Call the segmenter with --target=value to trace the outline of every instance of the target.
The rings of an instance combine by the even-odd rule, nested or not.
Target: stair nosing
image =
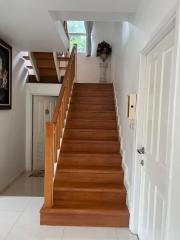
[[[120,214],[123,215],[129,215],[128,209],[127,206],[122,206],[122,208],[116,208],[116,207],[109,209],[105,208],[99,209],[94,208],[94,209],[88,207],[83,209],[82,208],[74,207],[70,207],[64,206],[63,208],[59,208],[59,205],[55,205],[53,208],[45,209],[44,210],[46,212],[57,214],[60,213],[64,214],[62,213],[68,214],[68,211],[71,214],[82,214],[95,215],[93,214],[100,215],[108,215],[119,216]],[[41,210],[43,213],[43,209]]]

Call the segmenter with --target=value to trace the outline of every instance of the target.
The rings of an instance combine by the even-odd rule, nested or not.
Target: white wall
[[[103,40],[107,42],[111,45],[113,41],[113,37],[114,23],[108,22],[94,22],[93,30],[92,35],[92,56],[87,58],[85,54],[78,54],[77,76],[78,82],[86,82],[97,83],[99,82],[100,74],[99,63],[101,62],[99,58],[96,57],[96,51],[98,43],[99,43]],[[109,83],[111,80],[111,58],[109,58],[108,62],[107,77]]]
[[[112,76],[114,83],[117,99],[121,129],[121,134],[123,141],[123,149],[125,154],[124,156],[126,171],[126,180],[130,187],[129,194],[130,194],[132,190],[133,180],[133,160],[137,146],[135,146],[136,122],[134,124],[134,129],[132,129],[132,125],[127,118],[127,97],[129,93],[138,93],[139,72],[140,60],[140,52],[153,35],[165,17],[170,14],[171,10],[175,7],[177,0],[153,0],[149,1],[145,0],[141,0],[139,7],[136,14],[133,19],[128,22],[124,22],[121,24],[116,24],[114,31],[115,40],[113,44],[114,50],[112,58]],[[174,240],[178,238],[176,238],[170,238]]]
[[[0,113],[0,191],[5,187],[17,176],[25,170],[25,83],[27,75],[27,72],[24,67],[24,63],[19,52],[13,51],[12,78],[12,110],[1,110]]]

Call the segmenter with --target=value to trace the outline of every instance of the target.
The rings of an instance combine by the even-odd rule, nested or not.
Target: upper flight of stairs
[[[120,144],[118,136],[118,132],[116,118],[116,113],[114,101],[113,84],[79,84],[75,83],[70,104],[64,136],[61,148],[60,157],[57,167],[53,190],[54,194],[53,204],[53,208],[49,209],[41,208],[41,224],[46,225],[89,226],[124,227],[128,227],[129,223],[129,213],[126,204],[126,190],[124,184],[124,174],[121,165]]]
[[[33,52],[33,58],[34,58],[38,73],[39,77],[39,81],[42,83],[59,83],[55,64],[54,59],[53,53],[51,52]]]

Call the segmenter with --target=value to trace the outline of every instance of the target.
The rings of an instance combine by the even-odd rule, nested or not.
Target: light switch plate
[[[130,94],[128,97],[128,119],[131,120],[135,120],[136,118],[136,109],[137,99],[137,95],[135,94]]]

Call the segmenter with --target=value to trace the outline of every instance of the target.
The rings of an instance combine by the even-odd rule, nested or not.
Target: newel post
[[[46,123],[46,129],[45,148],[45,173],[44,192],[44,207],[47,208],[51,208],[53,205],[53,187],[54,169],[54,129],[54,124],[52,123]]]

